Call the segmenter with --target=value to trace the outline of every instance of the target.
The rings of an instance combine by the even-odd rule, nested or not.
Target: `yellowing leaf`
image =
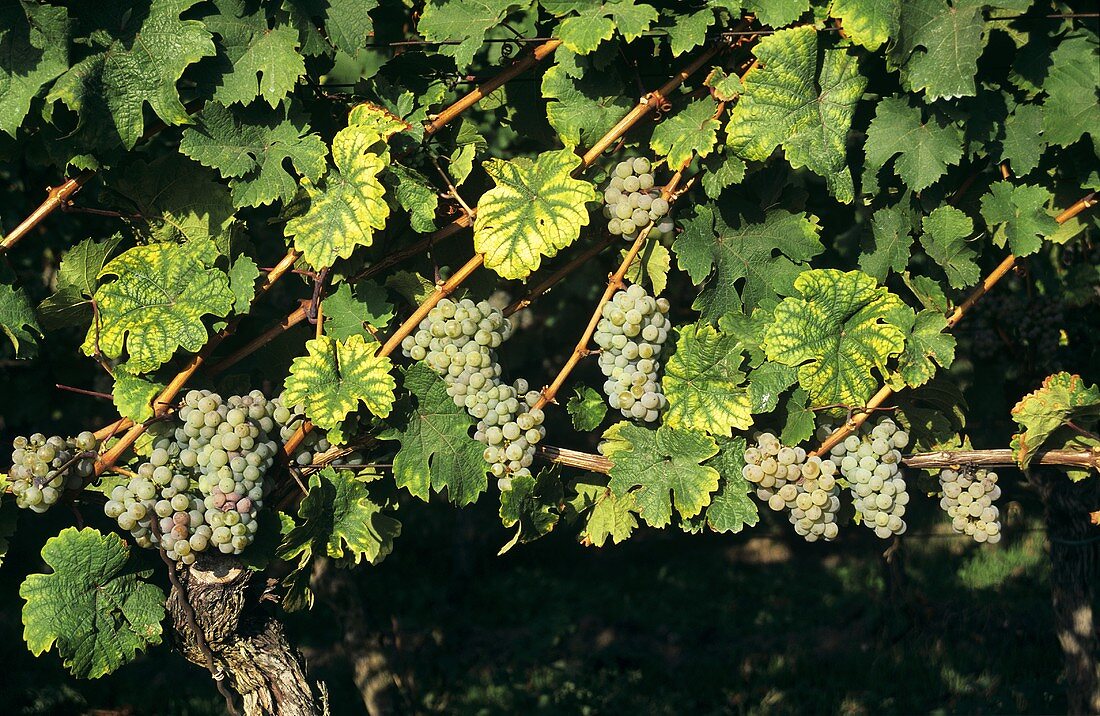
[[[543,256],[551,257],[577,239],[581,227],[588,224],[590,216],[584,202],[596,200],[596,192],[588,182],[571,178],[570,173],[579,163],[579,158],[569,149],[541,153],[534,161],[524,157],[509,161],[491,159],[482,164],[497,185],[481,197],[474,225],[474,249],[485,256],[485,265],[507,279],[524,278],[539,267]]]
[[[395,381],[390,374],[392,363],[388,357],[375,355],[376,344],[368,344],[362,335],[354,335],[340,343],[326,335],[306,342],[308,355],[295,358],[285,382],[284,402],[289,405],[304,404],[307,417],[314,423],[324,429],[334,429],[362,401],[375,416],[384,417],[388,416],[394,400]]]
[[[1011,439],[1015,458],[1022,468],[1026,468],[1038,452],[1048,443],[1066,443],[1068,440],[1053,440],[1052,436],[1069,422],[1073,422],[1085,430],[1095,430],[1092,424],[1100,420],[1100,387],[1086,385],[1080,376],[1061,372],[1045,378],[1041,388],[1023,397],[1012,409],[1012,418],[1022,429]],[[1077,430],[1066,437],[1080,438],[1082,434]],[[1066,444],[1052,444],[1051,447],[1066,448]]]
[[[742,385],[745,375],[740,369],[744,358],[741,345],[736,335],[720,322],[721,331],[705,322],[680,327],[675,350],[667,361],[662,382],[663,391],[668,400],[668,409],[664,417],[664,424],[673,427],[728,436],[734,428],[744,430],[752,425],[750,398],[746,386]]]

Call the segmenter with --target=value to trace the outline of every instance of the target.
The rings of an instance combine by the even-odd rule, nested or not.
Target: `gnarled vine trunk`
[[[1071,482],[1063,472],[1043,471],[1037,481],[1046,506],[1046,517],[1051,557],[1051,591],[1057,634],[1064,656],[1068,709],[1071,714],[1100,714],[1100,641],[1093,609],[1098,571],[1097,564],[1100,545],[1096,540],[1098,529],[1090,523],[1089,512],[1100,508],[1100,482],[1094,477],[1078,483]]]
[[[193,566],[179,571],[180,581],[194,610],[195,620],[213,654],[215,665],[223,670],[228,688],[240,696],[237,708],[246,716],[326,716],[328,712],[327,693],[323,684],[308,679],[303,656],[288,641],[282,624],[264,604],[265,583],[236,559],[215,554],[201,556]],[[191,628],[179,592],[173,589],[167,603],[179,648],[187,659],[206,668],[207,661]]]

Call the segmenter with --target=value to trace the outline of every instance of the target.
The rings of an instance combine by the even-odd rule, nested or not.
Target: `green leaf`
[[[903,320],[895,320],[895,324],[906,333],[904,350],[898,360],[898,374],[890,380],[891,385],[896,391],[904,387],[918,387],[932,379],[936,370],[935,363],[945,369],[949,369],[955,358],[956,339],[948,331],[947,320],[940,311],[926,309],[914,314],[910,310],[900,311],[898,317],[905,316]]]
[[[184,245],[157,244],[132,248],[108,263],[100,273],[100,277],[116,276],[116,280],[105,283],[96,291],[95,298],[99,311],[99,325],[92,324],[81,348],[88,355],[94,355],[97,346],[108,358],[119,359],[125,347],[128,356],[127,369],[136,374],[154,370],[171,358],[178,347],[194,354],[206,343],[207,329],[202,320],[203,314],[226,317],[234,303],[228,276],[212,266],[217,254],[210,240],[197,240]]]
[[[427,40],[433,42],[461,41],[456,45],[442,45],[437,49],[440,53],[454,58],[458,69],[462,70],[471,64],[488,31],[500,25],[507,15],[514,10],[527,7],[531,1],[507,0],[429,0],[425,5],[417,26],[418,32]]]
[[[316,184],[306,176],[300,181],[310,199],[309,209],[303,214],[288,221],[285,230],[309,264],[318,268],[332,265],[339,258],[348,258],[357,245],[372,246],[374,231],[383,229],[390,209],[384,198],[384,188],[377,177],[388,161],[388,151],[383,147],[381,155],[374,145],[398,130],[397,126],[374,126],[374,119],[364,118],[364,124],[355,124],[355,113],[349,119],[349,126],[337,133],[332,143],[332,156],[335,166]]]
[[[745,175],[746,166],[743,160],[738,157],[731,151],[726,151],[720,154],[711,155],[703,163],[707,171],[702,176],[701,183],[707,196],[712,199],[717,199],[727,187],[740,183]]]
[[[626,274],[626,279],[632,283],[651,286],[651,295],[658,296],[666,289],[668,274],[671,268],[671,253],[663,244],[655,240],[651,240],[630,265]],[[628,254],[629,249],[623,249],[620,254],[623,259]]]
[[[1058,230],[1059,224],[1044,208],[1053,198],[1043,186],[1022,185],[1016,186],[1007,181],[999,181],[990,186],[990,192],[981,198],[981,213],[988,226],[996,229],[991,233],[997,246],[1004,247],[1006,242],[1014,255],[1022,257],[1034,253],[1040,249],[1044,238],[1049,238]]]
[[[616,29],[629,43],[641,35],[658,19],[658,12],[648,4],[636,4],[635,0],[607,0],[592,2],[585,0],[541,0],[540,4],[554,15],[561,16],[573,10],[579,11],[579,16],[568,17],[559,24],[555,33],[567,48],[579,54],[587,54],[597,49],[601,42],[612,38]]]
[[[670,22],[661,29],[668,33],[669,47],[673,56],[680,56],[703,44],[706,40],[707,30],[715,21],[714,11],[710,8],[704,8],[688,14],[672,16]]]
[[[197,20],[180,20],[180,15],[199,0],[150,0],[147,12],[124,13],[120,26],[97,31],[96,36],[110,39],[103,51],[90,55],[59,77],[47,97],[47,102],[61,101],[80,116],[81,122],[101,122],[105,119],[94,115],[101,106],[108,107],[118,137],[126,149],[132,148],[141,136],[145,127],[143,114],[146,103],[166,125],[188,124],[189,116],[178,95],[176,83],[190,65],[215,53],[215,47],[203,23]]]
[[[91,299],[96,289],[98,276],[110,255],[122,240],[122,235],[116,234],[100,243],[88,238],[66,252],[62,259],[58,273],[55,293],[43,301],[38,308],[39,316],[46,327],[51,329],[83,325],[92,319]]]
[[[749,496],[753,489],[751,484],[743,477],[742,470],[745,464],[743,455],[746,445],[745,439],[741,436],[730,438],[717,438],[719,452],[704,464],[720,472],[720,484],[705,512],[705,521],[713,531],[721,533],[738,533],[748,526],[755,526],[759,521],[757,506]]]
[[[975,262],[976,252],[966,243],[974,230],[972,220],[960,210],[949,206],[941,206],[922,219],[922,228],[921,243],[929,257],[943,268],[947,275],[950,287],[959,289],[976,283],[980,277],[980,269]]]
[[[542,95],[547,101],[546,117],[564,145],[569,147],[590,146],[608,131],[631,109],[634,104],[626,95],[622,84],[614,72],[601,72],[588,67],[580,78],[570,76],[564,56],[559,56],[559,61],[542,76]],[[565,53],[564,48],[557,53]]]
[[[768,359],[799,368],[799,384],[808,392],[814,404],[864,405],[877,386],[874,370],[886,377],[886,362],[904,349],[904,332],[888,321],[904,304],[886,289],[878,286],[873,278],[858,271],[844,272],[832,269],[806,271],[795,281],[795,288],[802,296],[785,298],[774,310],[774,322],[767,329],[765,345]]]
[[[734,428],[744,430],[752,426],[750,399],[744,383],[745,374],[739,370],[744,359],[742,346],[736,335],[722,319],[717,330],[705,321],[680,328],[675,350],[667,360],[661,385],[668,401],[668,408],[664,416],[664,424],[676,428],[729,436]]]
[[[311,181],[316,181],[324,174],[326,150],[321,138],[310,131],[304,119],[289,114],[285,107],[274,112],[260,108],[245,109],[229,108],[215,102],[209,102],[195,118],[195,125],[185,129],[180,144],[180,151],[201,164],[216,169],[222,177],[229,180],[234,207],[261,206],[277,201],[290,202],[297,192],[297,180],[287,169],[288,164]]]
[[[569,398],[566,407],[572,419],[572,423],[577,430],[585,432],[592,431],[602,423],[607,413],[607,405],[601,395],[590,386],[576,386],[574,395]]]
[[[247,314],[256,292],[255,282],[260,276],[259,268],[249,256],[242,254],[235,259],[231,265],[228,273],[230,281],[230,289],[235,298],[232,311],[237,314]]]
[[[518,544],[530,542],[550,532],[560,519],[560,504],[563,499],[563,492],[560,480],[551,473],[543,471],[535,477],[521,476],[512,479],[510,488],[501,492],[501,504],[499,514],[505,527],[518,526],[515,535],[499,550],[498,555],[503,554]]]
[[[815,414],[809,407],[809,394],[801,388],[795,388],[786,402],[786,419],[780,435],[781,442],[786,445],[797,445],[813,437],[815,426]]]
[[[268,14],[262,6],[257,7],[243,0],[213,0],[216,10],[202,19],[207,28],[219,36],[218,69],[220,73],[213,96],[214,100],[225,105],[236,103],[247,105],[260,96],[273,109],[292,91],[298,80],[306,71],[304,58],[299,51],[299,32],[290,24],[269,23]]]
[[[576,480],[570,487],[573,492],[568,501],[569,506],[582,518],[583,524],[579,537],[581,544],[586,546],[603,547],[609,537],[615,545],[627,540],[638,525],[637,516],[638,509],[633,493],[628,492],[624,495],[616,495],[606,484],[606,480],[594,475],[586,475]]]
[[[857,55],[844,49],[824,50],[819,74],[817,33],[811,25],[778,32],[762,39],[753,51],[762,67],[746,74],[743,80],[745,91],[731,111],[727,132],[728,143],[743,158],[761,161],[767,160],[777,146],[782,145],[788,162],[795,168],[805,167],[824,178],[831,193],[841,202],[848,203],[854,198],[854,188],[846,157],[846,141],[856,107],[867,81],[859,71]]]
[[[325,33],[329,41],[338,49],[354,57],[366,44],[374,31],[374,25],[369,13],[378,6],[379,0],[328,0],[328,6],[325,11]]]
[[[1036,168],[1047,144],[1046,139],[1042,136],[1043,110],[1039,105],[1021,104],[1008,116],[1004,124],[1004,136],[1002,142],[1002,158],[1010,163],[1012,171],[1019,176],[1026,175]]]
[[[139,572],[127,567],[129,548],[117,534],[104,535],[91,528],[68,528],[46,542],[42,550],[42,559],[52,570],[51,574],[29,574],[18,591],[25,602],[23,608],[24,638],[30,651],[37,657],[55,646],[65,666],[78,678],[96,678],[112,672],[149,646],[161,642],[165,595],[158,587],[143,581],[151,575],[150,571]]]
[[[69,68],[69,21],[66,8],[22,1],[6,3],[0,10],[0,130],[14,137],[30,109],[32,100],[39,94],[42,88]]]
[[[882,166],[895,156],[894,171],[912,191],[920,191],[928,187],[945,174],[949,165],[957,165],[963,156],[962,137],[956,129],[947,125],[936,115],[930,122],[923,119],[921,109],[910,106],[907,100],[901,97],[888,97],[881,100],[876,107],[876,114],[868,129],[865,150],[868,164],[873,167]]]
[[[742,0],[741,5],[749,12],[755,15],[760,22],[769,27],[778,28],[791,23],[800,18],[810,7],[810,0]]]
[[[446,383],[423,363],[416,363],[406,371],[403,384],[413,398],[378,437],[383,440],[396,440],[401,444],[392,462],[396,486],[406,488],[414,496],[427,502],[431,491],[441,492],[446,489],[449,500],[460,506],[473,503],[487,487],[487,466],[482,455],[484,447],[470,436],[472,421],[464,409],[457,407],[446,391]]]
[[[908,267],[913,241],[911,220],[908,213],[896,206],[882,208],[875,212],[871,221],[873,240],[873,247],[859,256],[859,268],[879,281],[884,281],[891,272],[902,273]]]
[[[415,232],[429,233],[435,230],[435,219],[439,198],[438,193],[434,186],[419,172],[399,164],[390,164],[388,173],[383,176],[384,183],[392,187],[393,195],[400,205],[410,216],[410,225]],[[458,177],[453,177],[456,182],[461,183]]]
[[[374,416],[383,418],[389,415],[394,399],[396,384],[390,373],[393,365],[388,357],[374,355],[376,345],[367,343],[362,335],[353,335],[345,341],[337,341],[328,336],[321,336],[305,343],[309,355],[295,358],[285,381],[284,402],[289,405],[304,404],[307,418],[325,430],[334,428],[363,402]]]
[[[652,527],[665,527],[670,523],[673,507],[685,519],[699,514],[711,501],[711,495],[718,489],[719,475],[716,469],[700,464],[717,454],[718,449],[714,439],[704,434],[662,425],[654,431],[627,423],[618,423],[604,432],[622,444],[609,456],[614,463],[610,471],[609,487],[619,496],[633,491],[642,519]]]
[[[1042,88],[1048,95],[1042,106],[1044,137],[1049,143],[1065,147],[1074,143],[1086,133],[1090,133],[1095,144],[1100,142],[1100,105],[1096,97],[1096,89],[1100,84],[1100,53],[1096,35],[1083,30],[1081,33],[1062,40],[1050,58],[1050,70]]]
[[[831,16],[841,20],[845,32],[854,42],[874,51],[898,33],[902,0],[833,0],[829,11]]]
[[[347,340],[353,335],[359,335],[369,340],[374,340],[364,326],[369,325],[377,330],[383,330],[394,316],[394,307],[388,300],[386,290],[378,284],[370,281],[365,281],[356,285],[354,291],[346,282],[322,302],[322,311],[325,321],[324,327],[326,334],[337,340]]]
[[[951,4],[946,0],[907,0],[901,4],[900,27],[897,40],[887,56],[892,65],[900,69],[904,86],[914,92],[924,91],[927,103],[938,99],[976,95],[977,61],[983,49],[982,3],[963,0]]]
[[[745,90],[740,77],[736,74],[727,75],[721,67],[715,66],[705,79],[703,84],[711,89],[711,93],[714,98],[721,101],[731,101],[739,96]]]
[[[673,245],[679,267],[686,271],[694,284],[706,283],[693,306],[707,320],[713,323],[727,313],[737,311],[743,306],[749,309],[792,293],[795,279],[811,259],[824,249],[817,235],[820,229],[814,216],[806,214],[794,214],[781,210],[769,211],[763,222],[732,228],[707,205],[696,206],[695,216],[683,222],[683,231]],[[744,280],[739,293],[736,284]]]
[[[40,337],[43,335],[36,318],[34,310],[23,289],[0,282],[0,330],[11,342],[17,358],[32,357],[36,354],[37,341],[35,334]]]
[[[1080,376],[1062,372],[1046,377],[1041,388],[1023,397],[1012,409],[1012,418],[1021,428],[1011,441],[1017,463],[1026,469],[1035,456],[1045,445],[1057,442],[1051,438],[1070,421],[1087,430],[1090,423],[1100,419],[1100,387],[1086,385]]]
[[[655,154],[665,157],[665,161],[670,168],[677,169],[694,156],[702,158],[710,154],[714,148],[720,123],[716,117],[717,103],[712,99],[706,97],[694,101],[673,116],[666,118],[655,127],[651,138],[650,147]]]
[[[120,415],[137,423],[150,419],[153,415],[152,401],[157,397],[164,388],[165,384],[132,374],[119,367],[114,374],[115,381],[112,391],[113,401]]]
[[[496,186],[481,196],[474,224],[474,249],[485,256],[485,265],[507,279],[524,278],[539,267],[543,256],[552,257],[575,241],[582,227],[589,223],[589,215],[585,202],[596,200],[596,192],[589,182],[571,178],[570,173],[579,163],[579,158],[568,148],[563,150],[544,152],[533,161],[525,156],[511,161],[492,159],[483,163],[486,172],[494,179]]]
[[[748,378],[748,394],[750,411],[754,414],[770,412],[778,406],[780,395],[798,381],[797,369],[777,363],[765,361],[750,371]]]

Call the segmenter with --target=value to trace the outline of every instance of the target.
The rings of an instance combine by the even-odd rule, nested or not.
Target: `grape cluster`
[[[635,284],[615,293],[611,300],[604,304],[594,337],[596,344],[600,347],[599,366],[606,379],[603,388],[611,407],[620,411],[624,417],[651,422],[656,421],[667,403],[659,384],[660,353],[668,334],[670,324],[666,316],[670,307],[667,299],[650,297],[641,286]]]
[[[651,222],[657,222],[650,235],[660,239],[672,237],[675,227],[674,221],[668,215],[669,203],[654,186],[654,180],[649,160],[640,157],[619,162],[612,171],[608,187],[604,192],[604,215],[608,220],[608,230],[613,235],[621,235],[624,239],[632,241],[637,237],[638,232]]]
[[[415,360],[422,360],[446,381],[448,393],[457,406],[464,408],[478,422],[474,437],[486,445],[484,457],[502,490],[510,488],[512,477],[529,476],[536,444],[545,436],[543,411],[533,408],[539,399],[538,391],[530,391],[527,382],[521,379],[510,385],[502,381],[495,351],[512,333],[511,323],[486,301],[442,299],[429,313],[414,332],[402,341],[403,354]]]
[[[830,541],[838,536],[837,514],[840,508],[839,489],[836,479],[837,467],[832,460],[823,460],[817,456],[809,457],[803,447],[784,447],[773,433],[759,433],[756,438],[756,445],[748,447],[744,454],[746,464],[742,471],[743,476],[756,486],[757,497],[766,502],[773,511],[788,510],[788,518],[797,533],[811,543],[819,539]]]
[[[998,543],[1001,538],[999,509],[992,503],[1002,494],[997,482],[998,477],[996,473],[983,468],[975,469],[965,468],[961,470],[943,469],[938,477],[942,493],[939,506],[952,518],[952,526],[955,532],[968,535],[978,542]]]
[[[1044,364],[1049,364],[1050,357],[1058,351],[1061,341],[1061,326],[1065,325],[1064,306],[1060,301],[1044,295],[1028,296],[1024,291],[989,294],[976,308],[974,318],[968,330],[972,336],[974,353],[979,357],[988,358],[1005,354],[1005,348],[1026,348],[1029,354],[1041,359]]]
[[[909,436],[888,417],[883,417],[870,429],[865,422],[856,434],[851,435],[831,449],[832,460],[839,462],[840,472],[848,481],[855,508],[862,516],[863,524],[874,531],[877,537],[884,539],[893,534],[903,534],[907,528],[903,517],[909,497],[900,469],[902,455],[900,450],[908,444]],[[827,425],[821,429],[820,437],[824,439],[832,430]]]
[[[93,433],[85,431],[75,437],[65,438],[58,436],[47,437],[39,432],[28,437],[18,436],[13,441],[12,461],[13,465],[8,475],[18,506],[42,513],[55,503],[65,489],[81,489],[85,480],[93,476],[95,463],[94,452],[99,445]]]

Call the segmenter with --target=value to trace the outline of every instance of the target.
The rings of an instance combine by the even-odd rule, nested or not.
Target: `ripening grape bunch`
[[[906,532],[906,524],[903,518],[909,497],[901,471],[902,449],[909,443],[909,436],[888,417],[883,417],[870,427],[865,422],[858,431],[831,449],[831,457],[839,466],[842,476],[848,481],[855,508],[862,516],[862,523],[883,539]],[[829,426],[822,426],[819,436],[822,440],[833,431]]]
[[[668,403],[661,390],[659,375],[660,364],[659,357],[670,327],[667,317],[669,306],[667,299],[651,297],[640,285],[634,284],[623,290],[618,290],[604,306],[593,338],[601,350],[598,363],[605,378],[603,389],[611,407],[619,410],[624,417],[650,422],[655,422]]]
[[[44,512],[57,501],[63,492],[68,489],[75,490],[83,487],[84,481],[93,476],[98,442],[92,433],[85,431],[74,437],[46,436],[38,432],[28,437],[18,436],[13,440],[12,463],[8,476],[18,506],[39,513]]]
[[[965,467],[961,470],[943,469],[939,475],[941,493],[940,506],[951,518],[953,531],[970,536],[977,542],[998,543],[1001,538],[1000,512],[993,502],[1001,496],[1001,489],[997,483],[998,474],[984,468],[976,469]]]
[[[756,495],[774,511],[788,510],[788,518],[797,533],[810,542],[819,540],[832,541],[838,534],[837,515],[840,509],[839,488],[836,476],[838,469],[833,461],[815,456],[809,457],[803,448],[783,446],[774,434],[765,432],[756,435],[756,444],[747,448],[744,454],[746,464],[742,471],[744,478],[756,486]]]
[[[527,382],[521,379],[510,385],[501,380],[502,370],[494,352],[512,333],[512,323],[486,301],[443,299],[432,309],[414,332],[401,342],[404,356],[424,362],[445,380],[449,394],[457,406],[463,408],[478,421],[474,437],[485,445],[484,457],[502,490],[509,488],[513,477],[529,475],[536,445],[545,435],[543,411],[533,408],[539,399],[538,391],[530,391]]]
[[[626,240],[633,241],[644,227],[652,221],[656,223],[650,235],[658,239],[672,237],[675,227],[674,221],[668,216],[669,202],[661,196],[660,190],[654,187],[654,179],[649,160],[640,157],[621,161],[613,168],[608,186],[604,191],[604,217],[608,219],[608,230],[613,235],[620,235]]]

